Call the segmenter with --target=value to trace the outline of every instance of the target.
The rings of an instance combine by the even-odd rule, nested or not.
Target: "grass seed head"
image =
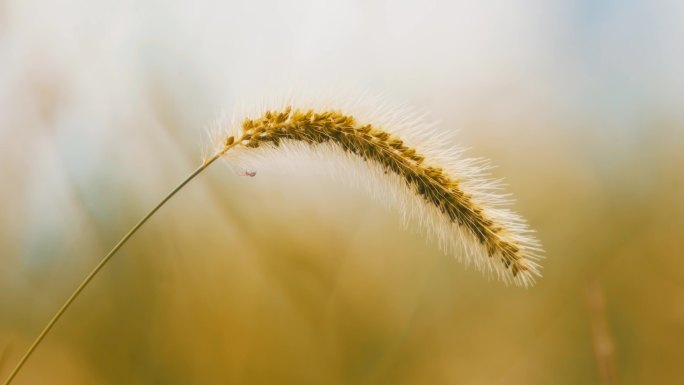
[[[502,206],[506,202],[495,184],[488,181],[482,174],[477,161],[470,159],[461,159],[455,151],[442,151],[441,156],[433,156],[430,145],[420,150],[409,145],[405,139],[392,132],[392,126],[377,126],[367,122],[358,123],[354,117],[335,110],[294,109],[288,106],[280,110],[267,110],[260,117],[243,119],[239,132],[223,141],[219,152],[226,154],[241,147],[254,151],[261,149],[276,150],[284,146],[302,144],[315,150],[320,148],[341,150],[344,154],[363,160],[364,165],[379,169],[376,178],[385,178],[389,189],[400,189],[398,195],[406,197],[399,205],[412,217],[417,217],[431,235],[436,235],[441,245],[461,259],[502,280],[529,287],[540,274],[537,260],[541,258],[541,249],[522,218]]]

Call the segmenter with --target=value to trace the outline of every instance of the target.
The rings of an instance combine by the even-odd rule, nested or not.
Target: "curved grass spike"
[[[229,137],[229,142],[235,141],[249,148],[254,148],[264,145],[279,146],[282,141],[296,141],[314,145],[332,142],[346,152],[356,155],[367,161],[376,163],[386,172],[391,172],[401,177],[407,187],[422,197],[425,202],[435,207],[450,222],[466,229],[486,251],[488,257],[497,259],[502,267],[508,270],[514,281],[527,285],[534,279],[529,270],[536,268],[533,261],[537,257],[522,250],[510,234],[505,223],[498,223],[486,215],[482,207],[474,202],[472,196],[461,189],[459,181],[439,167],[426,164],[425,156],[408,146],[399,138],[370,124],[361,125],[351,116],[335,111],[316,112],[312,110],[302,111],[288,107],[281,111],[268,111],[258,119],[246,119],[243,123],[241,136],[236,139]],[[531,273],[538,275],[536,269]]]
[[[486,256],[497,266],[499,274],[506,281],[512,281],[524,286],[531,285],[538,273],[536,241],[519,234],[526,232],[512,224],[503,223],[487,215],[487,211],[475,202],[472,195],[462,189],[459,180],[439,166],[428,164],[425,156],[403,142],[401,138],[370,124],[359,124],[352,116],[336,111],[293,110],[288,107],[281,111],[267,111],[260,118],[244,120],[240,134],[223,140],[217,151],[164,198],[127,233],[87,276],[46,325],[5,381],[3,385],[9,385],[34,351],[54,325],[96,275],[116,253],[156,211],[196,176],[235,146],[250,149],[265,147],[278,147],[287,142],[301,142],[313,146],[324,144],[334,144],[345,152],[377,165],[385,172],[398,175],[408,189],[422,198],[425,203],[437,209],[444,219],[472,237],[484,251]]]

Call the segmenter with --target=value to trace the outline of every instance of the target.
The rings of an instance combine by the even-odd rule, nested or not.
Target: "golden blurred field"
[[[684,384],[684,134],[683,7],[675,2],[541,1],[473,2],[277,1],[194,3],[147,1],[0,1],[0,378],[4,379],[34,337],[89,270],[144,213],[202,161],[206,124],[224,109],[229,116],[240,101],[285,86],[294,89],[355,87],[426,111],[442,130],[460,129],[459,144],[471,148],[466,155],[490,158],[516,198],[514,208],[526,217],[544,245],[543,278],[531,289],[508,287],[469,270],[402,223],[399,213],[384,208],[362,191],[303,169],[295,174],[275,165],[247,179],[216,163],[163,208],[116,256],[59,322],[15,381],[19,384]]]

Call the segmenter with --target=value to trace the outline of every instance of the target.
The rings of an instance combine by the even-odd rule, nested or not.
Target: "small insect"
[[[238,174],[240,176],[245,176],[252,177],[256,176],[257,172],[255,171],[245,171]]]

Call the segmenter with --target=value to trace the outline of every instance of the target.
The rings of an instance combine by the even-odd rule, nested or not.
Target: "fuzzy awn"
[[[379,127],[358,123],[355,118],[336,110],[318,111],[310,110],[297,110],[287,107],[280,111],[266,111],[260,118],[244,120],[237,134],[228,136],[220,142],[214,154],[167,195],[126,234],[89,274],[51,319],[32,344],[3,384],[9,385],[31,354],[74,300],[112,257],[143,224],[176,193],[211,164],[234,149],[241,148],[246,151],[267,148],[275,149],[296,143],[312,147],[331,146],[362,160],[399,184],[410,195],[419,199],[413,201],[418,207],[411,207],[411,212],[426,213],[430,218],[427,225],[428,230],[450,240],[459,242],[465,253],[461,257],[502,280],[524,286],[532,285],[536,276],[540,276],[537,261],[540,257],[541,249],[521,218],[507,210],[496,207],[500,203],[500,197],[493,192],[492,186],[482,179],[476,167],[471,166],[469,160],[453,159],[457,164],[440,164],[407,144],[399,137]],[[447,169],[461,169],[463,175],[454,175]],[[449,237],[448,232],[456,233],[456,237]]]

